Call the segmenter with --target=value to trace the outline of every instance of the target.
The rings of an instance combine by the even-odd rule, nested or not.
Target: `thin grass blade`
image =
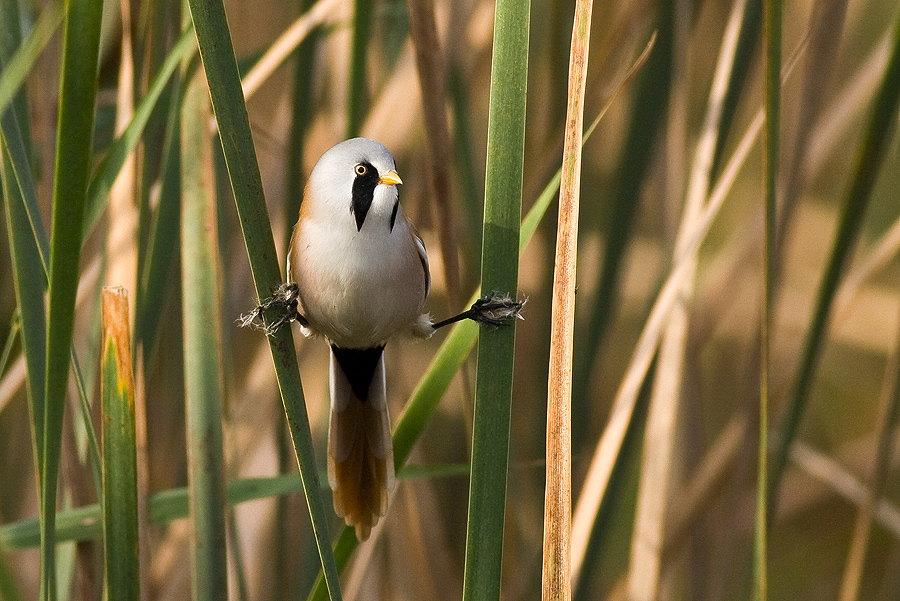
[[[27,387],[31,416],[35,461],[36,466],[43,466],[44,404],[44,385],[43,378],[46,354],[46,325],[44,296],[46,288],[46,280],[40,258],[40,254],[30,230],[30,225],[23,199],[12,175],[12,162],[3,139],[0,141],[0,180],[2,180],[6,222],[9,239],[9,245],[13,266],[13,282],[21,317],[21,336],[27,368]]]

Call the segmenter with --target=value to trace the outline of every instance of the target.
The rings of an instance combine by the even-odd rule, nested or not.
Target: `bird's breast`
[[[290,266],[291,278],[298,286],[302,312],[313,330],[327,337],[332,343],[344,348],[368,348],[384,344],[390,338],[409,331],[411,325],[421,313],[425,298],[425,277],[415,244],[405,219],[398,219],[395,228],[377,232],[368,221],[360,231],[320,224],[310,220],[298,225],[292,245]]]

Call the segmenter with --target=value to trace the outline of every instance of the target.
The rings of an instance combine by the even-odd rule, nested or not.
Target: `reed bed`
[[[900,495],[897,452],[900,349],[900,205],[897,201],[900,10],[888,0],[682,2],[537,3],[521,0],[370,0],[81,2],[0,0],[0,283],[0,501],[0,599],[573,599],[578,600],[887,599],[900,597]],[[439,320],[494,290],[526,301],[522,320],[497,329],[460,322],[425,341],[390,344],[386,356],[398,483],[387,514],[364,544],[333,514],[324,465],[328,410],[327,346],[284,327],[271,337],[236,322],[284,280],[286,247],[311,166],[325,149],[355,134],[378,139],[393,152],[403,181],[401,200],[428,247],[434,286],[426,308]]]

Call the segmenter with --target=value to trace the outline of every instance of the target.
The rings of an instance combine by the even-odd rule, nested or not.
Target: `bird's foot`
[[[516,319],[524,319],[520,312],[526,301],[516,301],[507,294],[503,294],[495,291],[480,298],[466,311],[437,323],[431,326],[435,329],[466,319],[470,319],[480,324],[497,327],[510,324]]]
[[[264,300],[256,308],[238,318],[238,323],[243,327],[252,327],[263,330],[269,337],[285,325],[295,320],[303,326],[308,325],[306,318],[298,311],[299,293],[297,285],[293,283],[284,283],[275,290],[272,296]],[[277,318],[267,326],[262,314],[270,309],[275,309]]]

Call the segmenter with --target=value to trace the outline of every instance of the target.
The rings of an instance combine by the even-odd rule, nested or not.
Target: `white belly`
[[[298,285],[302,313],[314,332],[324,335],[335,345],[345,348],[369,348],[381,345],[394,336],[407,334],[420,315],[425,301],[425,275],[414,240],[405,219],[398,218],[394,230],[373,232],[367,230],[348,232],[307,222],[296,232],[289,264],[289,278]]]

